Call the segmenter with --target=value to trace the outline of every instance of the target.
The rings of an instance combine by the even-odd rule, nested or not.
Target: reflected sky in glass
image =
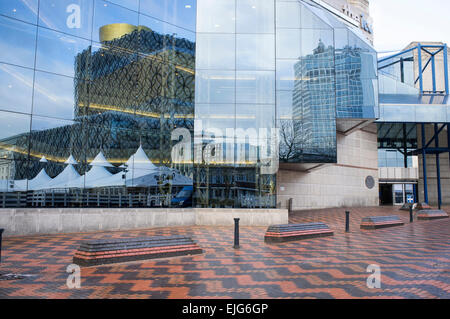
[[[34,62],[36,38],[36,27],[16,20],[0,16],[0,62],[4,62],[32,68],[34,67]]]
[[[37,20],[38,6],[38,0],[4,0],[0,2],[0,14],[1,14],[30,23],[36,24]]]
[[[74,77],[75,75],[75,60],[77,55],[90,47],[91,41],[86,40],[43,28],[39,28],[38,33],[38,42],[36,58],[36,69],[52,72],[58,74]],[[83,62],[87,64],[88,60]]]
[[[33,114],[65,119],[74,119],[74,80],[73,78],[56,75],[44,72],[37,71],[35,79],[35,88],[33,110]],[[58,82],[58,86],[53,85]]]
[[[33,70],[0,63],[0,109],[25,113],[31,113],[31,106],[33,87]]]
[[[39,26],[40,26],[67,33],[69,34],[91,40],[92,28],[93,0],[40,0],[39,21]]]

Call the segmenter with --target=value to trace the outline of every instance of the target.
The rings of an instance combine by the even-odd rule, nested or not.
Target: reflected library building
[[[128,207],[248,208],[312,208],[378,205],[378,160],[376,120],[379,116],[377,54],[372,45],[372,32],[367,0],[11,0],[0,2],[0,180],[0,205],[4,208],[31,207]]]

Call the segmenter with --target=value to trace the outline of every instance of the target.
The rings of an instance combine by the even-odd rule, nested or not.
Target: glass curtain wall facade
[[[0,112],[0,187],[2,195],[1,206],[109,206],[132,207],[171,206],[179,192],[193,190],[193,162],[172,160],[172,148],[178,137],[171,139],[175,127],[193,131],[194,109],[196,0],[174,0],[170,1],[150,0],[110,0],[16,0],[0,2],[0,47],[0,81],[1,85]]]
[[[336,124],[338,120],[372,119],[377,117],[378,105],[376,54],[362,34],[313,2],[303,0],[21,0],[0,2],[0,205],[4,207],[31,206],[152,207],[161,206],[208,207],[276,207],[276,173],[279,163],[336,163]]]
[[[271,173],[264,172],[265,163],[270,159],[270,152],[275,152],[273,147],[270,151],[271,136],[275,126],[275,14],[274,0],[198,0],[196,84],[195,115],[195,153],[194,164],[196,172],[195,187],[196,204],[201,207],[275,207],[275,171]]]

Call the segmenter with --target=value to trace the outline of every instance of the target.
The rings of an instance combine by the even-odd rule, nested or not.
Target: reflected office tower
[[[364,103],[363,94],[362,69],[362,58],[372,59],[372,55],[364,55],[363,51],[361,48],[346,46],[340,50],[336,50],[335,58],[336,72],[336,105],[337,111],[340,117],[344,117],[363,118],[363,107]],[[369,61],[368,64],[373,62]]]
[[[334,49],[332,46],[326,47],[319,39],[319,44],[312,54],[300,58],[299,62],[294,65],[295,79],[293,97],[293,133],[295,141],[296,151],[297,157],[305,162],[325,162],[335,160],[335,155],[333,151],[334,139],[333,133],[335,129],[333,121],[335,114],[335,88],[334,65]]]

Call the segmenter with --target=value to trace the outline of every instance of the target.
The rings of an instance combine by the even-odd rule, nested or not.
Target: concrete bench
[[[392,216],[378,216],[364,217],[362,220],[360,227],[362,229],[374,229],[390,227],[396,226],[400,226],[404,224],[399,217],[395,215],[390,215]]]
[[[116,239],[95,240],[84,242],[80,245],[73,258],[73,263],[82,266],[94,266],[98,265],[150,259],[200,254],[204,251],[190,238],[182,236],[159,236],[157,237],[144,237],[138,238]]]
[[[275,225],[269,226],[265,235],[265,242],[273,242],[278,243],[282,242],[298,240],[318,237],[331,236],[333,235],[333,232],[326,224],[318,222],[320,223],[289,224],[283,225]]]
[[[417,219],[420,220],[431,220],[436,219],[449,218],[449,216],[445,211],[441,210],[419,210],[417,214]]]

